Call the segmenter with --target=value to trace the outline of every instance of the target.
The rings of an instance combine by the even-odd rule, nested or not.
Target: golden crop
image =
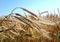
[[[0,42],[59,42],[60,40],[60,16],[56,15],[49,15],[49,14],[44,17],[42,16],[38,16],[34,13],[33,13],[30,11],[24,8],[18,7],[19,8],[30,14],[31,15],[28,15],[24,14],[27,16],[23,16],[18,13],[13,13],[13,12],[16,8],[12,10],[12,12],[7,16],[3,16],[5,17],[0,18]],[[41,15],[43,13],[38,13]],[[46,12],[42,12],[44,13]]]

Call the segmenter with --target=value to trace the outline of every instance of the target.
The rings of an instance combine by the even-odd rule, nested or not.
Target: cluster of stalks
[[[26,9],[21,7],[17,7],[17,8],[14,8],[10,14],[8,16],[0,17],[0,42],[59,42],[60,40],[60,14],[59,16],[55,14],[53,15],[51,14],[49,15],[48,11],[42,12],[40,13],[39,11],[39,16],[38,16],[34,13]],[[22,11],[28,12],[23,14],[25,14],[25,16],[21,15],[18,13],[13,13],[15,9],[17,9],[18,8],[24,10]],[[48,13],[45,17],[41,16],[43,13]],[[29,13],[31,15],[28,15],[26,14]],[[59,14],[59,9],[58,12]]]

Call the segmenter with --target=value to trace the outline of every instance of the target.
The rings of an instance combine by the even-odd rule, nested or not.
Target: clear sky
[[[38,12],[38,10],[42,11],[46,11],[46,10],[50,11],[51,10],[52,11],[58,8],[60,8],[60,0],[0,0],[0,16],[8,15],[11,11],[13,9],[16,7],[23,7],[29,9],[30,11],[34,11]],[[21,11],[22,10],[18,11],[21,12]]]

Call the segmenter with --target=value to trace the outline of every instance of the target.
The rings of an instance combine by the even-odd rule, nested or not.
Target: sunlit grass
[[[34,13],[24,8],[18,7],[14,9],[13,9],[11,13],[7,16],[5,16],[1,18],[0,19],[0,42],[59,42],[60,36],[59,38],[60,34],[60,16],[57,16],[60,14],[54,15],[50,14],[52,15],[47,14],[46,16],[42,16],[41,17],[42,13],[38,13],[41,15],[39,16],[38,16]],[[24,10],[26,12],[27,12],[25,15],[26,15],[26,16],[20,15],[20,13],[13,13],[14,10],[18,8]],[[29,13],[31,15],[27,15],[26,14]],[[44,11],[44,13],[45,13],[45,12]]]

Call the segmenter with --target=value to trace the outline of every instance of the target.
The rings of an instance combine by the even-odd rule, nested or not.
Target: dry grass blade
[[[24,11],[24,13],[27,19],[27,15]]]

